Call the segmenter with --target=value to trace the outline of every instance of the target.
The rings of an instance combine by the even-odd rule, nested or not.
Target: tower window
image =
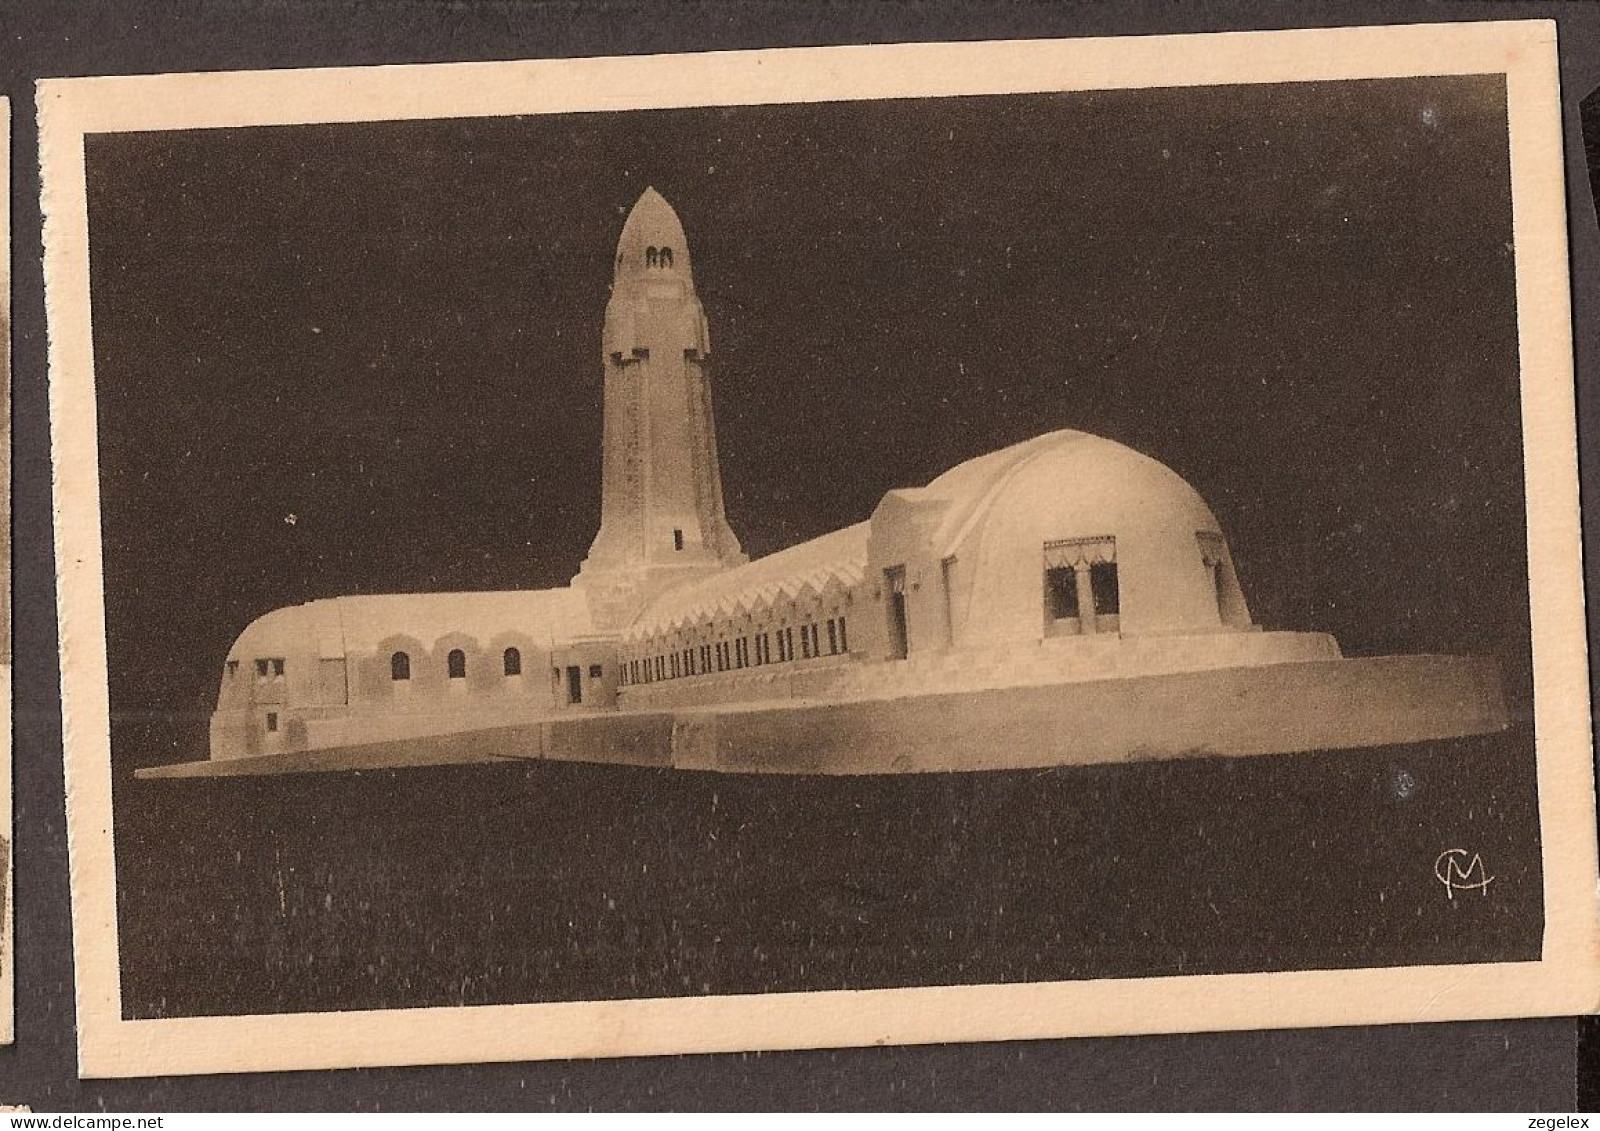
[[[522,664],[520,650],[515,647],[507,647],[503,654],[503,667],[504,675],[508,677],[518,676],[522,675]]]
[[[391,679],[395,681],[406,681],[411,678],[409,656],[404,651],[394,653],[391,658]]]
[[[265,680],[268,675],[268,661],[264,659],[257,659],[254,661],[256,673],[258,680]]]
[[[278,731],[279,727],[279,716],[277,712],[268,712],[265,717],[265,728],[268,733],[274,733]]]
[[[684,548],[684,537],[682,529],[674,529],[672,533],[673,535],[674,551],[682,551]]]
[[[671,268],[673,265],[673,253],[671,247],[662,247],[659,252],[659,263],[662,268]]]
[[[226,662],[227,675],[231,679],[237,675],[238,665],[238,660],[231,659]]]
[[[1090,584],[1096,615],[1107,616],[1119,615],[1119,588],[1116,562],[1093,562],[1090,567]]]
[[[464,652],[460,649],[453,649],[447,654],[447,671],[450,679],[464,679],[466,675],[466,658]]]
[[[830,655],[837,654],[839,650],[839,643],[836,619],[830,617],[827,622],[828,646],[828,652]]]
[[[270,660],[272,674],[273,678],[282,678],[285,671],[285,660],[281,658],[274,658]]]
[[[648,267],[653,267],[657,266],[658,258],[658,253],[656,247],[652,246],[647,248],[646,255],[646,263]]]

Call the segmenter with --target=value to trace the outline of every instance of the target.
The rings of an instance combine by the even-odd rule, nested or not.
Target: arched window
[[[515,647],[507,647],[503,655],[503,665],[504,675],[508,677],[518,676],[522,675],[522,663],[519,649]]]
[[[450,679],[464,679],[466,675],[466,658],[464,652],[460,649],[452,649],[447,655],[447,671]]]
[[[391,658],[391,678],[395,681],[406,681],[410,679],[410,664],[408,654],[402,651],[394,653]]]
[[[658,260],[658,253],[656,247],[652,246],[647,248],[646,255],[646,263],[648,267],[653,267],[657,266]]]
[[[662,247],[659,252],[659,262],[661,267],[665,268],[669,268],[673,266],[673,255],[671,247]]]

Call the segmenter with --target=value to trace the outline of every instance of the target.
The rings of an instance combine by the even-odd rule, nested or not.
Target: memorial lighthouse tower
[[[667,200],[648,187],[628,215],[619,242],[603,334],[604,404],[602,507],[600,529],[574,583],[584,589],[597,628],[616,631],[630,623],[648,600],[667,589],[747,561],[725,517],[708,373],[709,337],[705,314],[694,288],[689,250],[681,222]]]

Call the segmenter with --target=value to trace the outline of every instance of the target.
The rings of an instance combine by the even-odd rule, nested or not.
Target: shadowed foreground
[[[1526,959],[1538,957],[1543,918],[1531,742],[1521,728],[1507,734],[1377,750],[1026,771],[847,778],[750,776],[579,764],[509,764],[177,782],[120,781],[116,795],[124,1012],[137,1017],[465,1004]],[[1457,846],[1480,854],[1494,878],[1486,892],[1447,893],[1433,873],[1438,853]]]

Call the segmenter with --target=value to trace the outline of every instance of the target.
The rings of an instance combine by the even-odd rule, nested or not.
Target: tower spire
[[[647,188],[630,212],[619,239],[603,333],[604,407],[602,508],[600,529],[574,583],[584,587],[597,628],[613,630],[627,626],[651,598],[668,588],[744,562],[746,558],[725,517],[708,372],[710,345],[706,318],[693,284],[690,253],[683,228],[671,205],[653,188]]]

